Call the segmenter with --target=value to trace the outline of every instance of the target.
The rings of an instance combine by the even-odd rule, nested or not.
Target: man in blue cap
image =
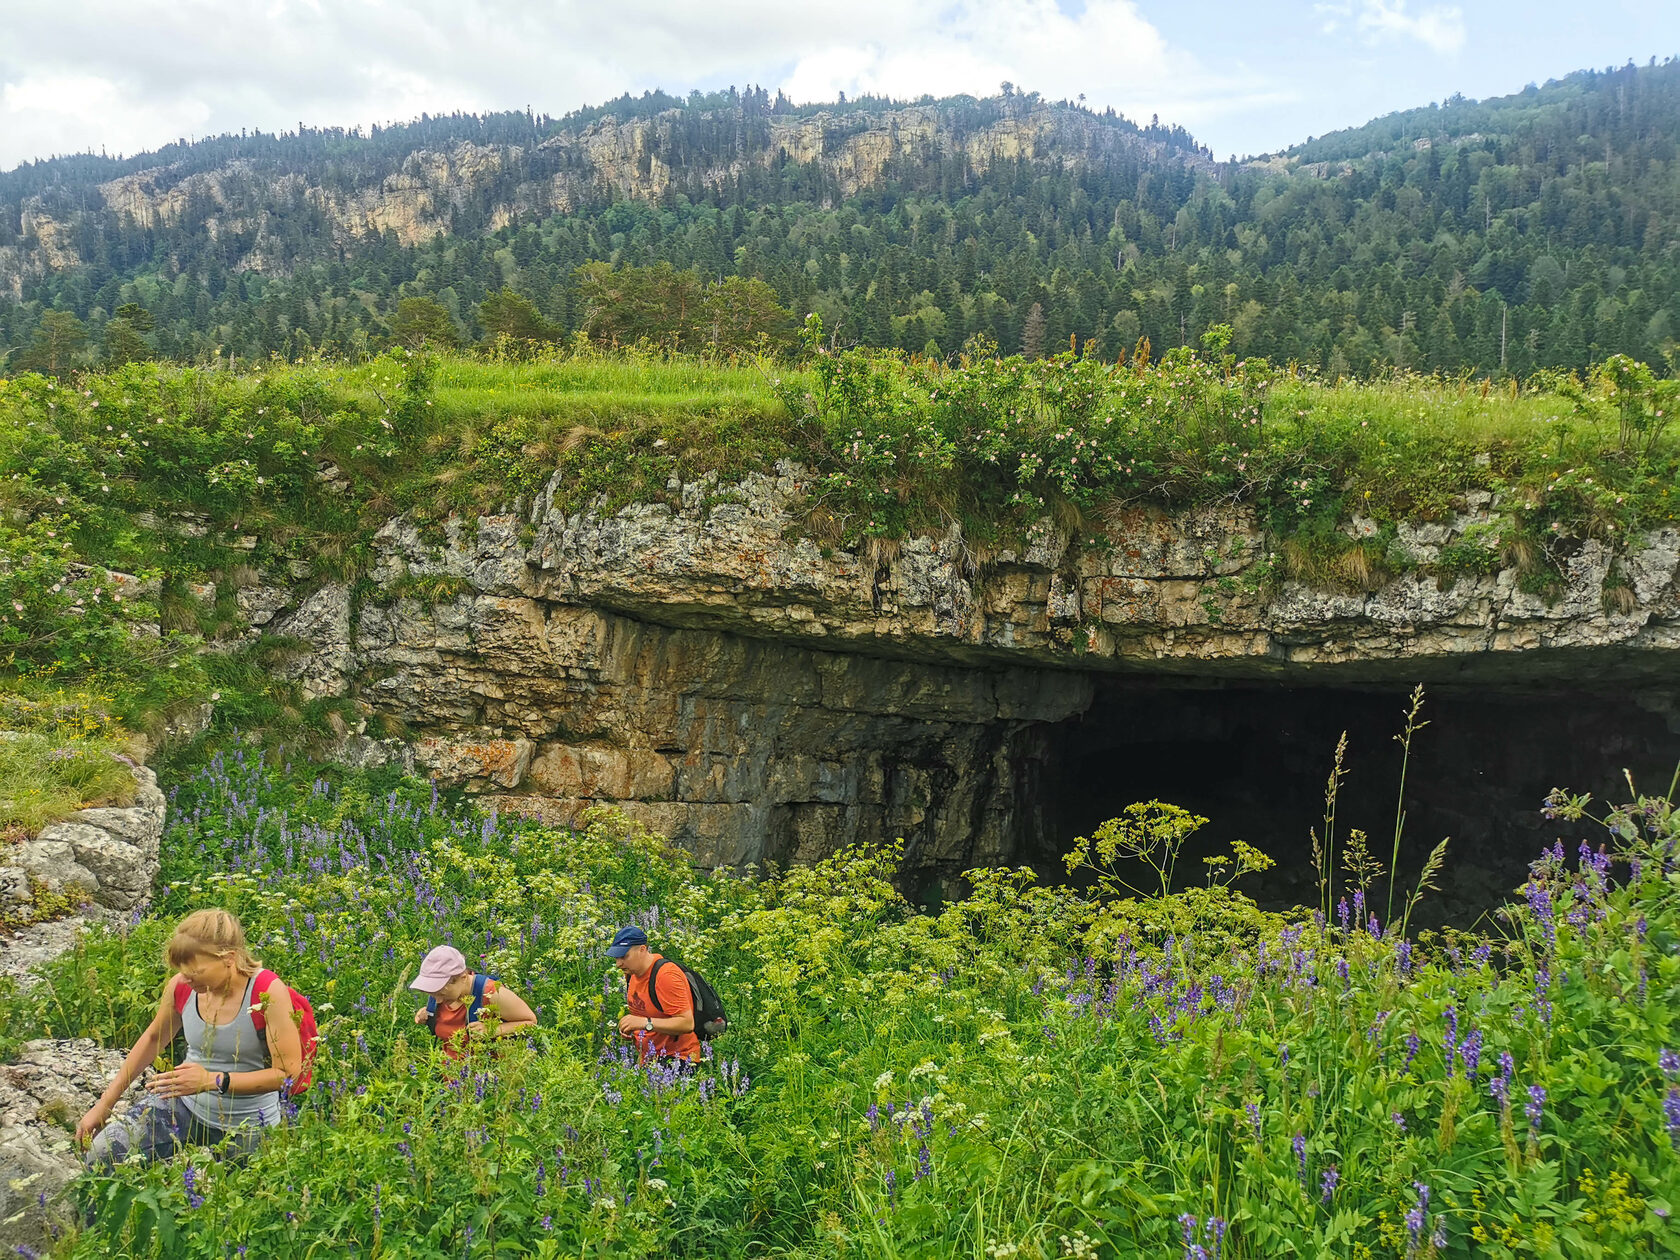
[[[657,966],[663,958],[650,950],[644,930],[629,925],[618,931],[607,951],[626,978],[629,1012],[619,1020],[619,1035],[636,1040],[643,1062],[651,1056],[675,1057],[693,1062],[700,1058],[700,1042],[695,1034],[694,999],[682,967],[675,965]]]

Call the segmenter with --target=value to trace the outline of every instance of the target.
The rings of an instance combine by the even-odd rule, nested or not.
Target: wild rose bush
[[[1553,798],[1560,842],[1540,858],[1500,940],[1429,950],[1384,928],[1358,887],[1345,888],[1328,916],[1265,917],[1238,896],[1125,914],[1013,871],[974,872],[970,897],[918,914],[892,888],[897,851],[848,851],[817,866],[753,877],[697,874],[661,839],[606,813],[575,833],[447,805],[416,781],[291,771],[235,756],[214,762],[178,791],[156,916],[66,956],[12,1017],[11,1036],[91,1034],[120,1044],[141,1028],[165,979],[159,949],[171,919],[199,904],[226,904],[243,917],[265,962],[315,1000],[325,1029],[316,1085],[291,1121],[244,1167],[195,1154],[80,1182],[94,1224],[65,1246],[81,1255],[715,1256],[1609,1256],[1674,1253],[1679,1162],[1680,820],[1666,799],[1641,799],[1595,823],[1584,800]],[[733,1023],[695,1077],[628,1063],[612,1030],[623,990],[602,949],[615,925],[632,921],[715,982]],[[451,1065],[427,1043],[405,983],[425,948],[451,938],[477,966],[514,983],[540,1013],[540,1033]],[[1240,916],[1242,931],[1215,932],[1210,905]],[[1189,935],[1138,926],[1196,923]]]

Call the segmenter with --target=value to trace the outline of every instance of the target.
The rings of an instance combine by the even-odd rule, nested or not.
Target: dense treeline
[[[1273,162],[1214,164],[1182,129],[1132,124],[1020,93],[933,102],[954,139],[1003,119],[1052,110],[1066,150],[1053,161],[999,163],[977,172],[958,143],[906,150],[876,184],[848,197],[824,160],[730,164],[769,145],[772,117],[813,113],[760,91],[629,98],[558,120],[523,113],[429,119],[367,135],[336,130],[218,138],[139,159],[59,158],[0,176],[0,249],[26,250],[31,213],[68,221],[78,266],[20,275],[20,301],[0,305],[0,346],[13,347],[12,366],[35,362],[86,332],[67,358],[260,356],[373,350],[399,337],[401,301],[425,296],[447,312],[450,338],[486,338],[480,303],[507,287],[534,305],[549,336],[620,325],[599,315],[600,269],[669,265],[711,281],[761,280],[794,315],[816,310],[843,341],[948,355],[978,333],[1033,356],[1087,341],[1112,358],[1148,339],[1157,354],[1229,323],[1234,352],[1313,364],[1337,376],[1399,368],[1525,374],[1539,367],[1582,368],[1615,352],[1661,363],[1680,335],[1680,162],[1680,61],[1579,74],[1499,101],[1452,100],[1312,141]],[[502,165],[451,192],[448,233],[409,247],[389,231],[342,241],[304,183],[348,196],[400,171],[414,153],[467,141],[502,148]],[[673,176],[656,199],[600,199],[562,213],[504,214],[522,194],[584,161],[579,146],[551,141],[605,118],[662,118],[658,156]],[[216,170],[224,199],[261,225],[263,269],[249,265],[259,228],[209,231],[214,205],[188,203],[177,221],[145,227],[102,206],[97,181],[173,161],[172,177]],[[834,105],[830,138],[884,121],[892,101]]]

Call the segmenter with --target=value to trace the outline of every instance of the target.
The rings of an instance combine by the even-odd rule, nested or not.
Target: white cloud
[[[832,99],[836,92],[993,94],[1004,79],[1052,98],[1078,96],[1146,120],[1152,112],[1192,127],[1290,96],[1255,75],[1219,75],[1165,40],[1131,0],[1090,0],[1074,14],[1050,0],[949,0],[913,8],[897,0],[720,0],[701,6],[679,0],[627,0],[611,6],[575,0],[285,0],[229,5],[219,0],[7,0],[6,35],[0,46],[0,169],[52,153],[91,149],[129,152],[158,146],[182,135],[400,120],[425,112],[532,107],[555,115],[627,91],[755,84],[784,88],[797,100]]]
[[[1437,53],[1450,55],[1459,52],[1466,42],[1466,30],[1462,11],[1456,6],[1434,6],[1422,9],[1415,14],[1408,12],[1405,0],[1365,0],[1357,19],[1357,28],[1371,42],[1392,38],[1411,38],[1419,41]]]

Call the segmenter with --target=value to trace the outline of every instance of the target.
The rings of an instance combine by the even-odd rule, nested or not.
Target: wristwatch
[[[224,1072],[219,1074],[218,1092],[224,1095],[229,1095],[231,1092],[231,1073]]]
[[[654,1032],[654,1025],[652,1017],[646,1017],[645,1031],[649,1033]]]

